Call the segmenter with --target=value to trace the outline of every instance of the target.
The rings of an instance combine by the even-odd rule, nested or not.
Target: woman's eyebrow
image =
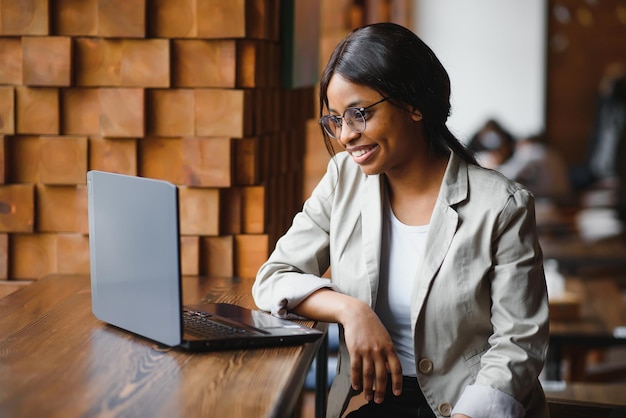
[[[363,101],[362,99],[358,99],[348,104],[344,109],[344,110],[350,108],[357,108],[364,107],[362,103]],[[338,114],[340,113],[335,109],[329,106],[328,109],[329,112],[334,112]]]

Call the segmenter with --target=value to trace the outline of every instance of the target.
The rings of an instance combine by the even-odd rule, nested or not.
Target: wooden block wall
[[[0,278],[6,290],[53,273],[89,273],[86,172],[92,169],[164,179],[180,186],[182,272],[190,275],[253,276],[301,206],[306,121],[315,117],[314,89],[284,90],[280,82],[280,0],[0,0]]]

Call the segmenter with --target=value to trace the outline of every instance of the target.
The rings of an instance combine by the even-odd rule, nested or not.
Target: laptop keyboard
[[[218,337],[224,337],[249,334],[248,330],[234,326],[230,326],[220,322],[211,319],[211,315],[204,312],[191,310],[187,309],[183,309],[183,323],[185,331],[193,334],[199,337],[209,338]]]

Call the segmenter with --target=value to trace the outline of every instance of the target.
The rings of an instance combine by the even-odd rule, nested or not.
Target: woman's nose
[[[357,138],[360,134],[361,133],[356,133],[351,127],[344,119],[342,122],[342,128],[339,137],[339,142],[343,145],[345,146],[350,143],[353,139]]]

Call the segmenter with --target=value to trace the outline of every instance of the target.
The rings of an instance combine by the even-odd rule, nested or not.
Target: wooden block
[[[7,164],[6,171],[8,183],[35,183],[39,182],[40,143],[39,137],[33,136],[13,136],[9,137],[5,137],[5,142],[7,158]]]
[[[0,86],[0,134],[15,134],[15,89],[11,87]]]
[[[17,133],[24,134],[58,135],[60,122],[59,119],[59,91],[55,88],[41,88],[19,87],[16,90],[16,117]]]
[[[141,38],[145,37],[146,31],[146,0],[135,0],[131,1],[125,0],[98,0],[98,36],[105,37],[136,38]]]
[[[235,276],[246,278],[254,278],[262,264],[266,261],[269,254],[268,239],[268,235],[237,235],[235,238]]]
[[[80,234],[68,234],[62,233],[56,234],[57,256],[57,272],[64,274],[90,274],[90,263],[89,240],[88,235]]]
[[[233,187],[232,188],[220,189],[220,203],[219,230],[222,235],[233,235],[242,233],[242,193],[241,188]]]
[[[22,279],[32,280],[41,278],[49,274],[57,272],[57,243],[56,234],[12,234],[9,244],[9,276],[13,279],[24,280]]]
[[[170,181],[175,184],[183,184],[182,153],[182,140],[179,138],[165,138],[149,137],[139,139],[139,149],[138,156],[139,163],[138,172],[140,176],[159,179]]]
[[[230,138],[207,138],[187,137],[182,139],[183,161],[183,183],[188,186],[207,187],[231,187],[233,175],[232,156],[233,152],[232,141]]]
[[[13,37],[11,38],[0,38],[0,84],[18,85],[22,84],[22,51],[21,38]]]
[[[58,35],[77,36],[93,36],[97,35],[98,23],[98,4],[99,0],[56,0],[51,11],[51,17],[55,31]]]
[[[85,185],[69,186],[53,186],[37,185],[37,232],[70,232],[88,234],[87,197],[87,190]]]
[[[6,146],[8,140],[2,135],[0,135],[0,184],[4,184],[6,181],[8,168],[7,167],[7,154],[8,156],[7,149],[7,144]]]
[[[97,89],[93,88],[70,88],[61,90],[61,130],[64,135],[98,135],[100,131],[99,123],[100,109],[99,93]]]
[[[0,232],[32,232],[34,227],[35,213],[34,200],[35,196],[33,184],[8,184],[6,185],[0,185]]]
[[[121,86],[136,87],[149,87],[156,88],[161,87],[166,88],[170,86],[170,44],[168,39],[157,39],[139,40],[127,39],[122,42],[120,82]]]
[[[146,91],[147,98],[146,105],[148,135],[169,137],[180,136],[193,136],[195,132],[195,120],[194,116],[195,102],[195,96],[193,90],[189,89],[156,89]]]
[[[196,236],[181,236],[180,240],[181,256],[181,271],[183,275],[200,275],[199,265],[200,243],[200,237]]]
[[[197,0],[180,0],[173,2],[170,0],[153,0],[148,11],[151,31],[151,36],[165,38],[192,38],[197,36],[197,23],[196,19],[197,15]]]
[[[246,6],[247,0],[197,0],[197,13],[196,11],[198,37],[203,38],[242,38],[246,37]]]
[[[129,175],[137,175],[137,139],[132,139],[89,138],[89,162],[88,169],[112,172]]]
[[[201,237],[201,244],[200,269],[200,274],[211,277],[234,277],[234,238],[231,234],[226,236],[208,237]]]
[[[4,0],[0,2],[0,33],[3,35],[45,35],[49,34],[49,9],[48,0]]]
[[[100,108],[100,117],[99,121],[100,129],[100,136],[109,137],[144,137],[144,90],[139,88],[103,88],[98,90],[99,94]]]
[[[216,87],[231,88],[235,87],[237,65],[236,44],[234,40],[174,40],[172,50],[172,78],[174,87]]]
[[[258,138],[245,138],[234,140],[234,166],[235,184],[240,185],[250,185],[257,184],[261,181],[260,176],[260,150]]]
[[[71,62],[72,58],[71,49],[71,37],[55,37],[51,36],[43,37],[36,36],[22,37],[23,75],[23,84],[31,86],[69,86],[71,83]]]
[[[219,189],[180,187],[179,192],[180,234],[185,235],[193,235],[214,236],[219,235],[219,218],[220,196]]]
[[[237,42],[237,63],[236,86],[239,88],[250,88],[262,86],[262,78],[260,74],[262,70],[261,65],[264,62],[260,56],[260,46],[258,42],[247,40],[242,40]]]
[[[246,38],[261,39],[268,39],[270,35],[270,18],[272,18],[271,11],[271,0],[248,0],[246,10]],[[280,13],[273,16],[276,20],[279,18]]]
[[[120,86],[121,82],[121,73],[122,51],[123,41],[119,40],[96,38],[74,38],[75,52],[74,51],[75,70],[75,82],[77,86],[92,87],[111,87]]]
[[[261,234],[265,232],[265,186],[256,186],[254,187],[245,187],[241,188],[242,200],[242,232],[245,234]]]
[[[88,143],[86,137],[40,137],[40,146],[41,152],[39,174],[40,182],[45,184],[68,185],[82,184],[86,182],[87,161],[88,161],[87,147]]]
[[[219,89],[195,89],[195,102],[196,136],[206,136],[240,138],[253,135],[252,93],[247,90]]]
[[[8,239],[9,235],[5,233],[0,233],[0,280],[5,280],[9,278],[8,271],[8,262],[9,246]]]

